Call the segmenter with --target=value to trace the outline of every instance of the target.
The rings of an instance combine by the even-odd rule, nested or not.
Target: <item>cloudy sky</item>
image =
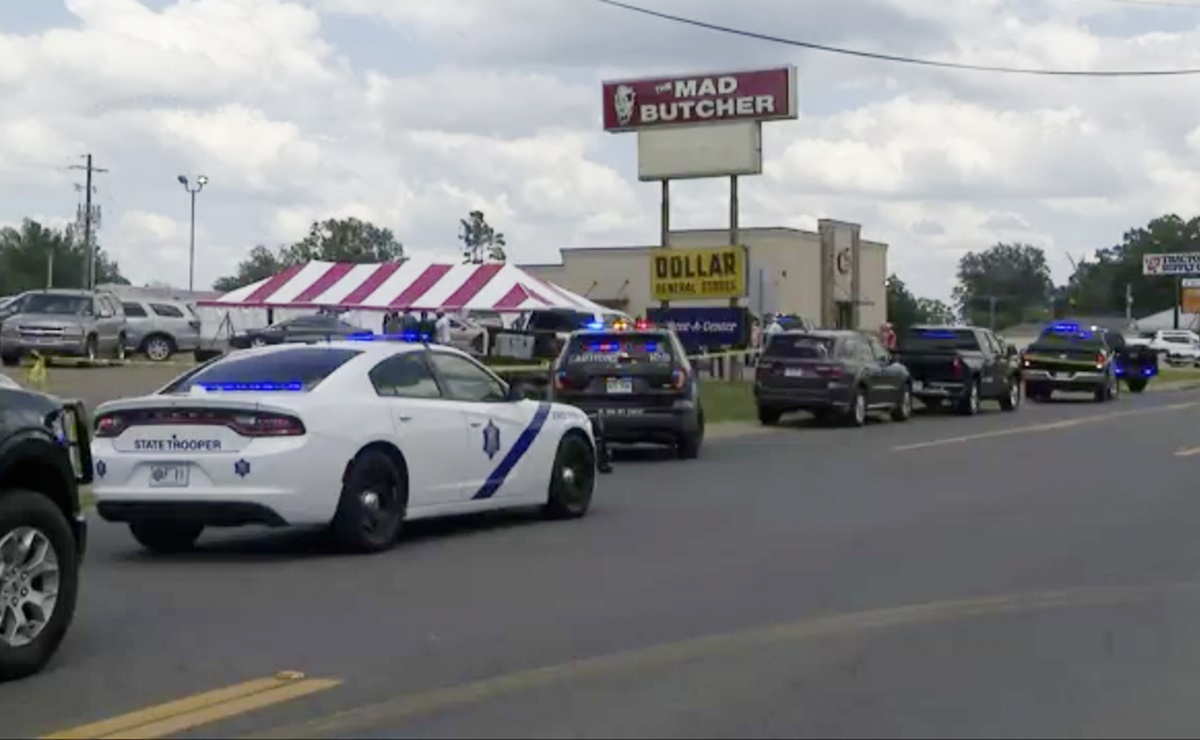
[[[814,53],[682,26],[579,0],[0,0],[0,223],[32,217],[57,225],[76,212],[79,155],[90,151],[109,172],[97,178],[102,242],[134,282],[187,283],[188,197],[175,178],[183,172],[212,179],[199,198],[197,284],[228,274],[250,246],[295,241],[315,217],[357,215],[393,229],[413,254],[454,256],[458,218],[477,207],[509,238],[512,260],[556,262],[559,247],[646,244],[657,240],[658,188],[637,181],[635,139],[600,132],[600,80],[617,77],[795,64],[799,68],[800,120],[766,126],[767,173],[743,184],[743,225],[813,228],[819,216],[860,222],[866,238],[889,242],[891,267],[920,294],[947,297],[959,255],[1002,239],[1044,245],[1061,281],[1069,260],[1119,240],[1124,230],[1163,212],[1200,213],[1200,101],[1196,78],[1071,79],[948,72]],[[646,7],[791,38],[940,60],[1040,68],[1129,69],[1200,67],[1200,0],[640,0]],[[675,225],[684,228],[724,227],[724,183],[695,181],[675,187]]]

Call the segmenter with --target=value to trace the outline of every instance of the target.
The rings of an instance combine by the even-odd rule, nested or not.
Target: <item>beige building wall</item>
[[[819,323],[821,315],[821,254],[820,237],[817,233],[779,227],[740,229],[738,240],[748,248],[750,297],[744,304],[755,310],[761,292],[764,310],[801,315]],[[520,265],[524,270],[601,303],[618,307],[633,315],[644,315],[647,309],[659,306],[650,297],[650,258],[656,246],[639,247],[574,248],[561,250],[561,264]],[[887,245],[863,240],[861,244],[860,285],[860,328],[875,329],[886,319],[886,293],[885,289]],[[688,230],[671,232],[670,243],[672,247],[684,248],[725,246],[730,242],[727,230]],[[680,302],[687,306],[728,305],[726,300]]]

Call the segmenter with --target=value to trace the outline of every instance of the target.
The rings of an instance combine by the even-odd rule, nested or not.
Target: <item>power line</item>
[[[1200,68],[1134,71],[1112,70],[1049,70],[982,65],[947,62],[844,48],[785,38],[768,34],[739,29],[657,11],[612,0],[594,0],[596,2],[632,12],[716,32],[817,51],[880,61],[954,70],[1042,76],[1073,77],[1159,77],[1200,75]]]

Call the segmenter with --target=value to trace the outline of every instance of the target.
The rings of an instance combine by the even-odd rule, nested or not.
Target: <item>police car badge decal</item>
[[[94,467],[96,475],[101,478],[105,477],[107,470],[106,463],[102,460],[96,460]]]
[[[500,430],[495,426],[493,422],[489,419],[487,426],[483,430],[483,450],[487,455],[489,460],[493,459],[500,449],[501,445],[500,438]]]
[[[234,466],[234,470],[235,474],[244,479],[250,472],[251,468],[250,463],[243,459],[239,459]]]

